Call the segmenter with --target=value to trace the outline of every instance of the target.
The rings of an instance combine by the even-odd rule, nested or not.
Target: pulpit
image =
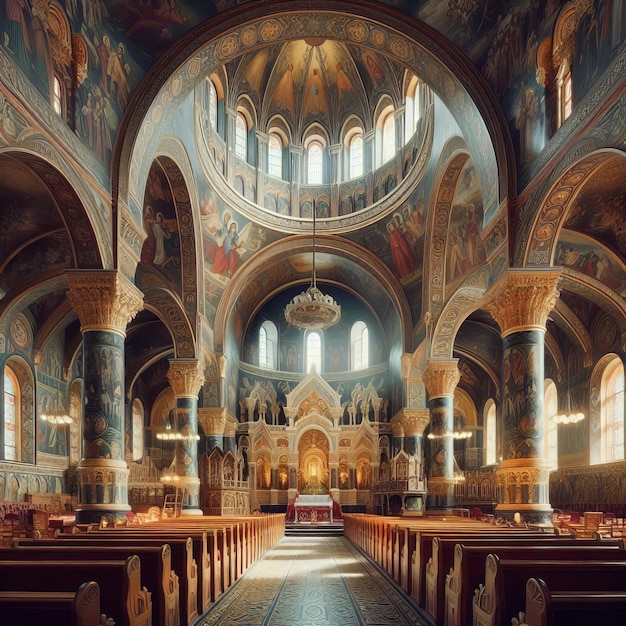
[[[304,494],[297,497],[294,504],[295,508],[295,520],[297,523],[304,522],[312,523],[329,522],[333,522],[333,498],[328,495],[314,495]]]

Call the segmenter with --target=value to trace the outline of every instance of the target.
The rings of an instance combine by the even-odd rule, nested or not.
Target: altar
[[[304,522],[312,523],[329,522],[333,523],[333,498],[328,495],[299,495],[294,502],[295,512],[295,520],[297,523]]]

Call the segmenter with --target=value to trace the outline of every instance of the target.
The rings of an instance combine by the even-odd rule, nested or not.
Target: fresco
[[[486,252],[481,237],[482,225],[484,220],[481,189],[472,160],[468,160],[460,174],[451,212],[448,233],[446,269],[447,273],[446,280],[448,285],[456,285],[466,275],[486,260]]]

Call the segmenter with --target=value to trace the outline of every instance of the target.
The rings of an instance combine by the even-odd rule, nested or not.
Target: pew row
[[[530,578],[527,583],[524,622],[519,626],[587,626],[592,623],[599,624],[613,624],[626,623],[626,591],[552,591],[541,578]]]
[[[119,626],[152,626],[152,605],[151,592],[141,585],[141,564],[138,556],[134,555],[123,561],[114,560],[66,561],[1,561],[0,591],[9,592],[39,592],[43,589],[49,592],[72,592],[86,581],[95,581],[100,589],[101,603],[107,610],[107,615]]]
[[[607,550],[621,550],[621,541],[579,540],[568,536],[546,535],[540,537],[488,537],[478,536],[466,537],[445,536],[433,538],[432,555],[426,566],[426,597],[425,608],[439,622],[444,622],[444,612],[458,614],[463,606],[467,607],[467,612],[471,613],[471,596],[475,587],[474,580],[483,583],[484,563],[488,553],[502,553],[511,558],[531,558],[526,555],[530,552],[539,559],[546,559],[553,555],[557,558],[564,558],[576,552],[592,557],[605,554]],[[460,554],[460,560],[456,561],[457,548],[460,543],[466,550]],[[463,615],[459,615],[460,623],[465,623]],[[471,578],[470,585],[465,583]]]
[[[123,560],[134,554],[139,557],[142,568],[142,582],[152,594],[153,604],[153,617],[155,626],[180,626],[179,585],[179,578],[171,566],[171,548],[169,544],[158,546],[142,546],[138,544],[125,547],[113,545],[109,546],[79,545],[52,545],[26,544],[8,548],[0,548],[0,569],[3,561],[43,561],[47,560],[58,561]]]
[[[594,591],[602,591],[623,592],[626,588],[626,559],[622,551],[619,559],[614,551],[603,558],[594,558],[576,555],[569,559],[532,560],[508,559],[495,554],[488,555],[485,564],[485,583],[475,590],[473,600],[473,619],[475,626],[498,626],[504,623],[510,623],[512,618],[517,616],[525,609],[527,581],[531,578],[541,578],[552,591],[588,593]]]
[[[5,626],[22,626],[26,624],[46,624],[46,626],[100,626],[106,622],[106,614],[101,621],[100,593],[98,584],[92,580],[81,585],[76,592],[30,591],[0,591],[0,622]]]

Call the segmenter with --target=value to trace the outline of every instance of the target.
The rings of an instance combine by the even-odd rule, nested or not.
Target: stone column
[[[374,184],[374,180],[373,173],[376,167],[376,157],[375,153],[376,145],[376,127],[363,135],[363,171],[366,175],[366,206],[370,206],[373,202]]]
[[[424,381],[429,397],[430,416],[429,451],[430,461],[428,469],[428,491],[431,496],[431,508],[450,509],[454,504],[454,452],[453,439],[454,417],[453,409],[454,399],[454,391],[459,381],[458,358],[447,360],[429,360],[424,375]]]
[[[269,137],[268,135],[257,130],[256,133],[256,147],[257,151],[256,170],[256,203],[261,206],[265,206],[265,191],[264,182],[266,174],[268,171],[268,149]]]
[[[503,459],[496,473],[496,514],[511,520],[518,511],[526,522],[552,524],[552,512],[549,499],[549,471],[545,457],[543,440],[544,434],[544,342],[546,321],[558,298],[557,284],[559,271],[532,270],[509,271],[495,287],[495,296],[488,307],[501,330],[503,343],[503,356],[501,424]]]
[[[291,186],[290,190],[291,198],[291,216],[300,217],[300,187],[304,174],[303,170],[304,170],[303,162],[304,158],[304,152],[302,146],[291,144],[289,146],[291,161]]]
[[[177,486],[181,488],[186,496],[183,500],[182,515],[202,515],[199,499],[199,488],[200,484],[198,462],[198,395],[203,383],[203,377],[198,367],[198,361],[191,359],[172,359],[167,374],[168,380],[173,390],[176,404],[176,420],[175,429],[182,437],[176,440],[175,459],[176,474],[178,478]]]
[[[124,458],[125,434],[124,421],[124,400],[125,378],[124,345],[126,327],[143,305],[143,293],[121,274],[115,271],[88,272],[77,271],[68,273],[69,283],[68,298],[80,321],[83,340],[83,368],[84,394],[83,435],[83,456],[77,468],[78,489],[77,523],[97,523],[103,515],[124,514],[131,509],[128,503],[128,468]]]

